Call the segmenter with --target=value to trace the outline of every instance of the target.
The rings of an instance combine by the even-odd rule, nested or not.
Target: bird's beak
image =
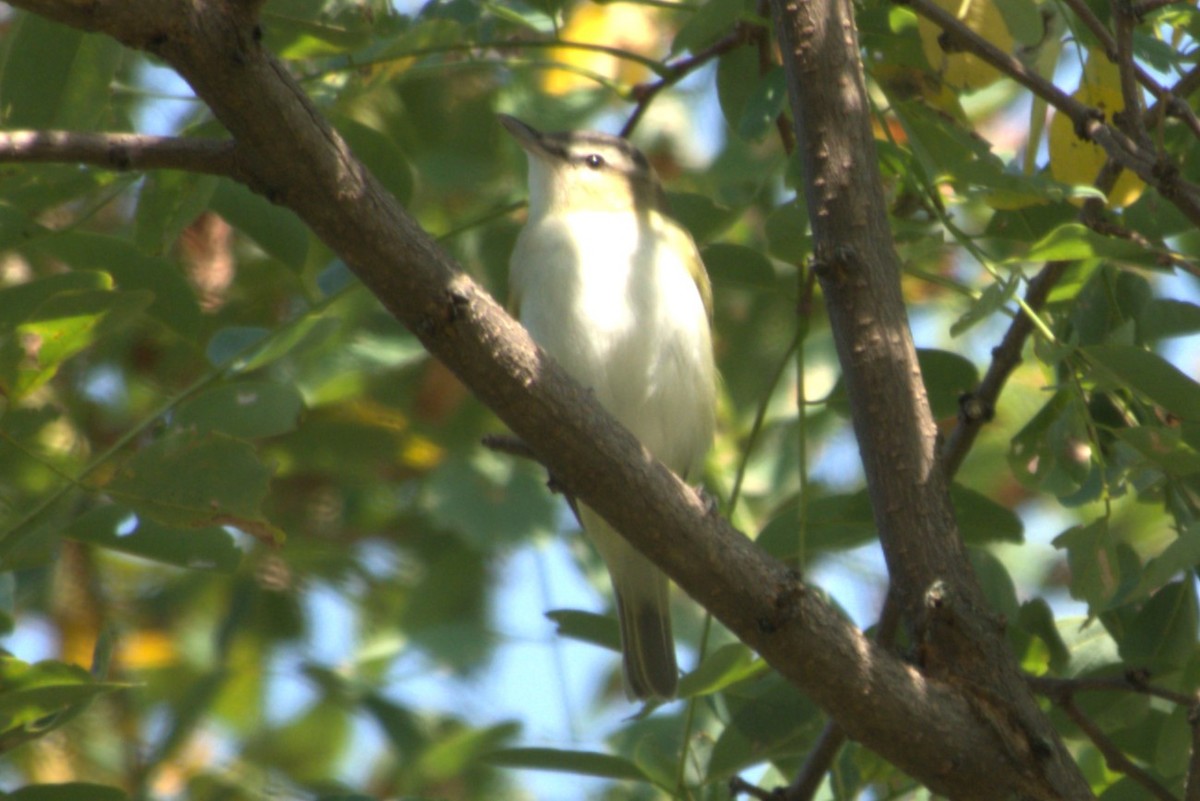
[[[545,155],[547,151],[542,133],[515,117],[505,114],[498,114],[498,118],[501,123],[523,149],[532,155]]]

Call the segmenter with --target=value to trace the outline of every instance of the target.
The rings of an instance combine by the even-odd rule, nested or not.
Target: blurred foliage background
[[[0,664],[0,785],[27,799],[55,784],[56,798],[721,798],[736,773],[768,786],[790,781],[826,721],[817,709],[681,596],[674,609],[685,671],[680,700],[640,716],[621,696],[607,579],[538,469],[479,446],[499,425],[290,213],[226,179],[169,171],[141,174],[9,162],[0,167],[0,612],[7,654]],[[944,53],[936,30],[902,5],[865,0],[857,8],[904,286],[934,414],[948,432],[1014,314],[1026,283],[1049,259],[1067,262],[1030,347],[954,484],[961,529],[1014,648],[1030,673],[1063,679],[1120,678],[1133,668],[1164,692],[1081,693],[1078,705],[1112,743],[1165,788],[1181,791],[1190,750],[1185,697],[1200,684],[1195,566],[1200,559],[1200,388],[1197,384],[1197,231],[1167,200],[1126,176],[1108,194],[1108,232],[1079,224],[1104,155],[1014,83],[967,53]],[[674,211],[696,235],[715,285],[717,349],[725,390],[706,483],[741,530],[801,569],[863,626],[873,625],[886,585],[821,300],[806,270],[807,220],[791,143],[783,79],[764,9],[744,0],[563,2],[272,0],[262,13],[266,40],[384,185],[491,291],[505,297],[507,259],[522,217],[524,158],[494,119],[503,110],[543,128],[634,128],[668,188]],[[149,57],[0,4],[0,123],[5,128],[222,134],[184,85]],[[970,26],[1064,89],[1111,113],[1123,107],[1118,74],[1079,12],[1109,22],[1109,3],[974,2],[953,6]],[[1136,60],[1168,85],[1196,67],[1197,9],[1170,4],[1148,14],[1133,41]],[[817,798],[924,798],[911,779],[852,743],[836,757]],[[1054,714],[1103,799],[1144,798],[1145,787],[1109,765],[1074,717]],[[1158,120],[1156,145],[1198,179],[1197,140],[1176,120]]]

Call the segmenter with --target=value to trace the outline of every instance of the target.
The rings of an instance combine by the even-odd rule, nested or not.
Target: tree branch
[[[1089,718],[1079,708],[1070,695],[1056,701],[1059,706],[1079,729],[1084,732],[1104,757],[1107,767],[1111,770],[1124,774],[1142,786],[1154,797],[1162,801],[1178,801],[1171,793],[1149,773],[1131,761],[1115,743]]]
[[[153,136],[127,133],[100,134],[58,131],[0,131],[0,162],[23,163],[67,163],[86,164],[116,171],[161,169],[174,169],[241,179],[245,177],[239,167],[236,143],[230,141]]]
[[[936,430],[928,406],[900,288],[900,267],[889,230],[852,7],[849,0],[773,0],[771,6],[787,77],[789,95],[803,167],[804,186],[814,241],[814,268],[821,283],[845,383],[875,521],[895,593],[909,620],[916,623],[920,662],[928,674],[954,684],[970,700],[980,721],[1002,739],[1015,757],[1007,793],[1020,798],[1091,798],[1090,789],[1024,681],[968,563],[950,502],[947,481],[936,456]],[[978,786],[956,789],[959,797],[976,797],[987,791]],[[852,720],[833,715],[853,738]]]
[[[659,70],[660,76],[657,80],[632,86],[631,94],[636,102],[635,109],[620,131],[620,136],[629,137],[647,110],[653,98],[663,90],[677,83],[689,74],[709,61],[749,41],[751,26],[745,23],[739,23],[733,31],[700,52],[680,59]]]
[[[975,705],[954,684],[932,680],[865,637],[787,569],[710,511],[696,493],[659,463],[533,343],[526,332],[452,261],[363,167],[283,66],[263,48],[251,6],[152,0],[15,0],[15,5],[79,27],[104,32],[149,51],[173,66],[233,136],[248,184],[297,213],[411,331],[525,441],[566,489],[601,513],[688,592],[781,673],[837,718],[851,735],[940,793],[982,800],[1055,797],[1039,781],[1021,773],[1006,738],[980,720]],[[935,483],[931,427],[921,471]],[[899,466],[915,478],[917,465]]]

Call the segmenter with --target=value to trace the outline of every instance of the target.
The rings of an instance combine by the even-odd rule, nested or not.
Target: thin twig
[[[732,799],[737,799],[738,796],[743,794],[764,801],[782,801],[778,791],[770,791],[762,789],[746,781],[739,776],[735,775],[728,781],[728,788]]]
[[[1069,696],[1057,702],[1060,707],[1080,730],[1084,732],[1104,757],[1108,768],[1114,771],[1122,773],[1142,786],[1160,801],[1179,801],[1170,792],[1149,773],[1131,761],[1086,714],[1084,714]]]
[[[234,142],[227,140],[182,138],[123,133],[102,134],[58,131],[0,131],[0,162],[17,163],[82,163],[118,171],[161,169],[178,169],[193,172],[239,178],[238,149]]]
[[[1033,690],[1052,699],[1069,697],[1080,692],[1100,691],[1113,692],[1134,692],[1161,699],[1182,706],[1191,707],[1198,702],[1196,697],[1150,684],[1136,672],[1129,671],[1119,677],[1099,677],[1059,678],[1047,676],[1029,677],[1029,683]]]
[[[1120,114],[1121,126],[1129,136],[1145,146],[1149,141],[1143,122],[1142,111],[1142,96],[1139,88],[1133,53],[1133,38],[1135,19],[1129,12],[1128,0],[1110,0],[1115,32],[1115,53],[1113,58],[1118,68],[1121,90],[1124,102],[1124,108]]]
[[[660,77],[655,81],[635,85],[630,92],[636,103],[635,109],[621,130],[619,135],[626,138],[631,134],[647,110],[654,97],[663,90],[677,83],[693,71],[714,58],[734,49],[747,41],[750,26],[740,23],[733,31],[699,53],[683,58],[656,71]]]
[[[943,469],[948,477],[956,473],[983,426],[991,421],[999,395],[1011,374],[1021,362],[1025,342],[1033,330],[1033,323],[1028,314],[1017,313],[1000,343],[992,351],[992,360],[983,378],[974,391],[960,401],[960,412],[957,424],[946,440],[942,453]],[[1062,261],[1052,261],[1045,264],[1042,269],[1029,283],[1025,295],[1025,305],[1035,313],[1040,312],[1053,288],[1065,272],[1070,263]]]

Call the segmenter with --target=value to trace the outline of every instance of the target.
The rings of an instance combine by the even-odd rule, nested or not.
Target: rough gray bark
[[[928,404],[900,289],[900,265],[890,235],[851,3],[847,0],[772,0],[771,5],[788,83],[791,106],[804,167],[804,185],[814,237],[814,267],[825,297],[877,526],[895,593],[916,633],[919,660],[926,675],[958,688],[974,707],[979,718],[1001,738],[1013,758],[1011,793],[1021,798],[1091,798],[1090,790],[1029,690],[1004,639],[1003,626],[988,609],[959,535],[944,473],[937,457],[937,432]],[[855,721],[838,719],[851,737],[863,739]],[[980,789],[960,791],[959,797],[979,797]]]

